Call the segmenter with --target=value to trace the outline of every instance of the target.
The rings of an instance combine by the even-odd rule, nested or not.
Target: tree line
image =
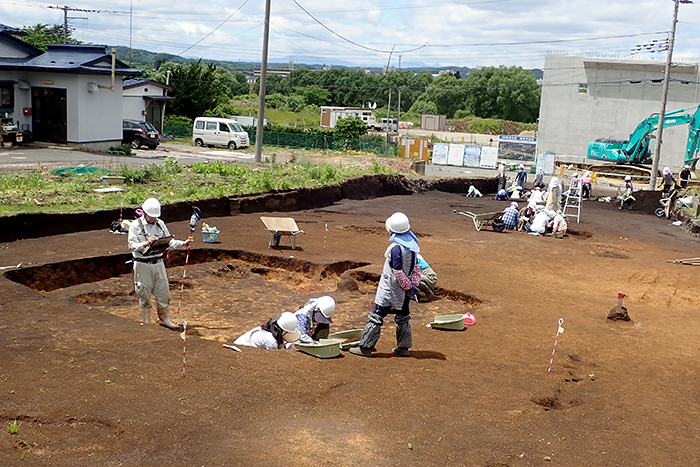
[[[392,117],[396,117],[399,105],[401,113],[418,120],[421,114],[443,114],[450,118],[476,117],[501,119],[527,123],[535,122],[538,118],[541,92],[534,73],[515,66],[472,68],[466,77],[448,73],[436,77],[426,72],[413,73],[409,70],[398,70],[387,74],[367,73],[363,70],[340,68],[316,71],[304,67],[291,71],[286,80],[275,74],[267,74],[266,101],[268,106],[296,112],[319,112],[319,106],[365,107],[376,104],[378,115],[386,116],[389,103]],[[193,119],[203,115],[229,116],[236,111],[230,102],[237,98],[249,100],[259,93],[259,81],[251,89],[245,75],[239,71],[231,71],[213,63],[204,63],[202,59],[185,63],[177,63],[162,57],[142,74],[164,83],[170,71],[169,85],[173,87],[173,101],[168,105],[169,113]],[[22,28],[28,33],[22,40],[43,49],[48,43],[63,42],[63,30],[61,26],[38,25]],[[77,43],[69,35],[68,42]]]

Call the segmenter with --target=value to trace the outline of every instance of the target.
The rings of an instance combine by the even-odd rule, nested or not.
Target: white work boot
[[[169,307],[164,308],[159,308],[157,309],[159,320],[159,324],[170,329],[179,330],[179,326],[170,320],[169,311]]]
[[[141,309],[142,315],[142,320],[143,324],[149,324],[151,323],[150,318],[150,309]]]

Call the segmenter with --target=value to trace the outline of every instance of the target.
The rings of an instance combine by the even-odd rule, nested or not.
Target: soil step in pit
[[[188,333],[222,342],[229,342],[253,327],[263,324],[270,318],[284,311],[295,311],[306,303],[308,299],[330,294],[336,301],[336,310],[333,316],[333,330],[364,328],[368,313],[372,310],[379,274],[363,271],[368,263],[341,261],[329,264],[317,264],[301,260],[235,250],[202,249],[191,251],[178,322],[188,321]],[[6,277],[44,294],[51,300],[63,300],[85,306],[97,312],[105,312],[137,322],[141,320],[138,299],[133,290],[133,273],[130,255],[116,255],[41,265],[5,273]],[[413,322],[420,325],[431,322],[436,315],[462,313],[482,302],[474,296],[438,288],[439,299],[431,302],[411,305]],[[170,292],[171,319],[175,320],[182,283],[185,257],[184,252],[174,251],[166,261]],[[337,288],[341,278],[353,280],[358,286],[354,289]],[[155,307],[150,318],[156,319]]]

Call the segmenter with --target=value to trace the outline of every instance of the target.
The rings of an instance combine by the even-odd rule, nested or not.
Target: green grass
[[[156,197],[164,204],[176,202],[254,194],[274,190],[284,190],[302,187],[315,187],[337,183],[354,176],[376,173],[391,173],[391,171],[375,161],[372,166],[366,169],[353,165],[335,166],[326,164],[318,165],[307,163],[265,164],[245,164],[214,162],[183,165],[173,159],[167,159],[161,166],[154,164],[136,168],[123,165],[116,173],[125,178],[124,192],[100,193],[93,191],[104,186],[98,174],[61,177],[52,175],[44,169],[31,172],[0,172],[0,214],[67,212],[82,212],[140,205],[147,198]]]
[[[13,422],[7,425],[7,428],[10,434],[17,434],[19,431],[22,422],[15,419]]]

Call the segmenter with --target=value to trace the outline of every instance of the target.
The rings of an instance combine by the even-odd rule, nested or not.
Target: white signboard
[[[457,166],[463,166],[465,145],[461,144],[450,144],[449,147],[447,162],[448,165]]]
[[[554,173],[555,153],[551,152],[538,152],[537,155],[536,166],[536,170],[542,169],[545,174],[549,175]]]
[[[495,169],[498,158],[498,148],[494,147],[486,147],[482,146],[481,151],[481,156],[480,163],[479,167],[484,168],[488,168]]]
[[[446,143],[436,143],[433,145],[432,164],[441,165],[446,165],[448,156],[449,147],[450,145]]]
[[[481,154],[481,146],[470,145],[466,145],[464,153],[464,161],[463,165],[466,167],[472,167],[476,168],[479,167],[480,160]]]

